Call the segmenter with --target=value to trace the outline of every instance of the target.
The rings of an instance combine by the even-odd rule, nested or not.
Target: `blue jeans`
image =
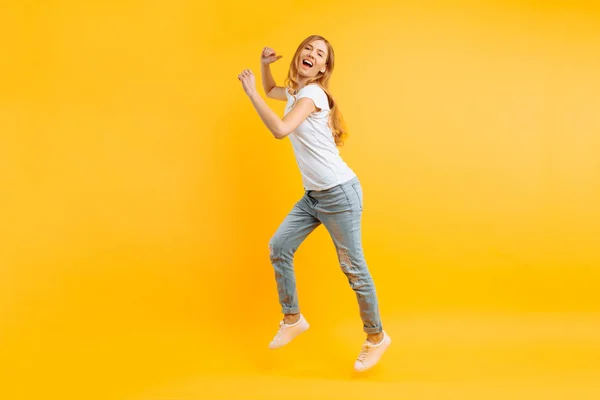
[[[361,221],[363,206],[362,190],[359,179],[355,177],[346,182],[322,191],[307,190],[302,198],[298,201],[279,227],[269,243],[270,259],[274,269],[280,303],[284,314],[300,313],[293,263],[294,255],[299,246],[312,231],[322,223],[328,231],[336,248],[340,265],[357,297],[364,333],[374,334],[382,331],[375,287],[364,257],[361,242]]]

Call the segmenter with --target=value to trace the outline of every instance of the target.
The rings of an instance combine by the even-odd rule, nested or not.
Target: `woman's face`
[[[303,49],[301,49],[298,68],[299,74],[307,78],[315,77],[319,72],[323,73],[326,69],[326,63],[328,55],[328,50],[324,41],[319,39],[320,40],[315,40],[305,45]]]

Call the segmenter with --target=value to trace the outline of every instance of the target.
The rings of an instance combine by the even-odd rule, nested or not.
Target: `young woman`
[[[281,224],[269,243],[271,263],[274,267],[279,299],[284,316],[277,333],[269,345],[272,350],[284,346],[301,333],[308,329],[309,325],[299,309],[293,265],[294,254],[299,246],[310,233],[321,224],[325,225],[335,244],[340,265],[357,297],[363,329],[367,336],[354,366],[357,371],[363,371],[375,365],[392,341],[382,328],[375,287],[364,257],[361,242],[361,219],[363,207],[362,187],[356,175],[341,158],[337,147],[342,145],[344,132],[339,111],[328,87],[328,83],[334,68],[334,51],[329,42],[321,36],[311,35],[301,43],[293,57],[284,87],[277,86],[270,70],[270,64],[281,58],[272,48],[264,47],[261,56],[262,84],[267,97],[287,102],[283,119],[276,115],[257,92],[254,74],[248,68],[239,74],[238,78],[260,117],[276,139],[290,138],[302,178],[305,193]]]

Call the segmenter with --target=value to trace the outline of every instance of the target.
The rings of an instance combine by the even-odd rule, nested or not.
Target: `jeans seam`
[[[297,232],[297,230],[301,227],[301,223],[299,223],[293,231],[293,232],[288,235],[284,240],[281,245],[282,250],[281,251],[283,250],[285,244],[293,234]],[[283,280],[284,286],[284,290],[287,295],[288,291],[287,288],[288,286],[287,284],[287,280],[284,275]],[[292,256],[292,262],[291,260],[292,268],[292,272],[294,272],[294,261]],[[281,254],[279,254],[279,258],[283,258]],[[289,307],[291,308],[296,307],[298,306],[292,306],[294,307]]]
[[[352,209],[352,202],[351,202],[346,189],[342,184],[340,187],[344,193],[347,200],[350,206],[350,211],[354,211]]]
[[[351,185],[355,193],[356,193],[359,205],[360,208],[363,209],[363,205],[361,199],[361,197],[357,189],[356,188],[357,183],[355,183]]]

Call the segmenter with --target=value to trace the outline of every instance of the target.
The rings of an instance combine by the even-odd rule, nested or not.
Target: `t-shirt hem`
[[[344,184],[345,183],[357,177],[357,176],[355,173],[354,175],[347,179],[341,182],[338,182],[324,188],[312,189],[310,189],[305,186],[304,185],[304,190],[311,191],[322,191],[330,189],[338,185]]]

